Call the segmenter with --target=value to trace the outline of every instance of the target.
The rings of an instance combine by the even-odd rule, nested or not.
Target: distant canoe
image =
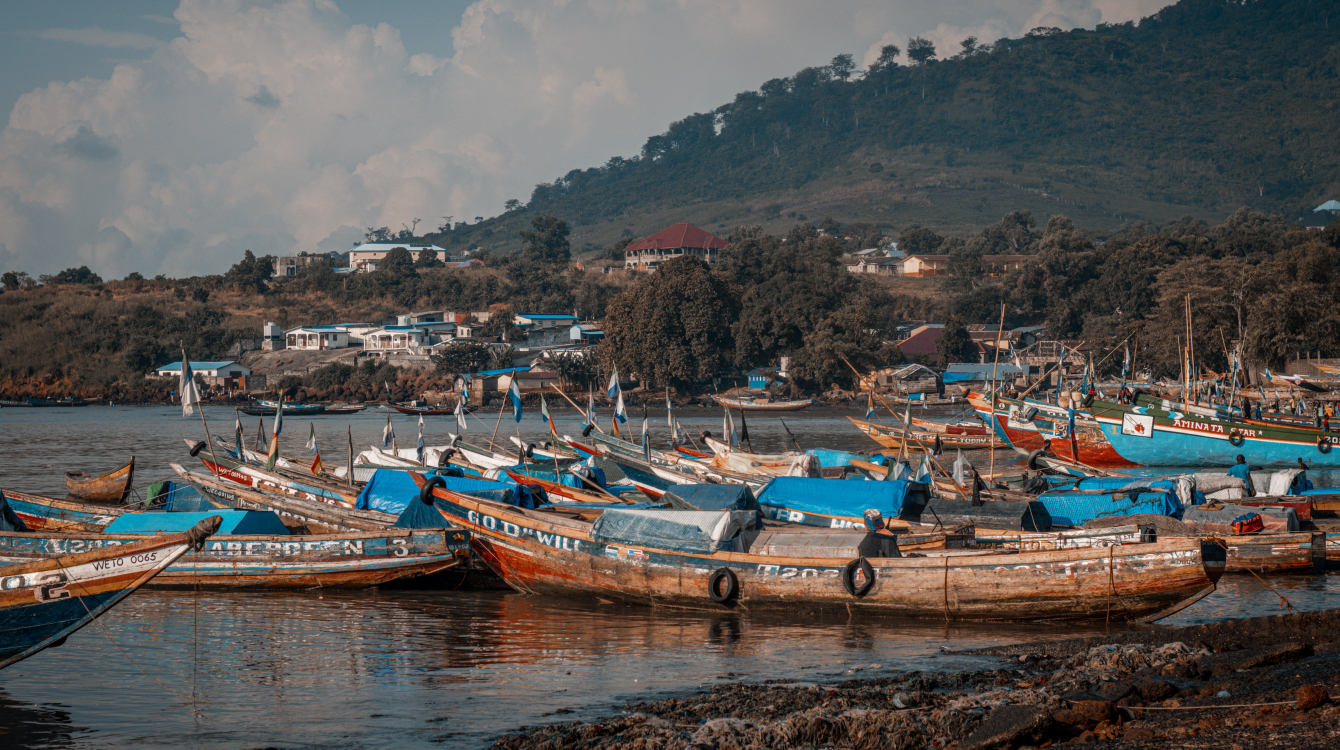
[[[87,406],[88,402],[70,397],[59,400],[39,399],[29,397],[26,401],[28,406],[37,407],[78,407]]]
[[[55,557],[46,552],[20,564],[5,567],[4,586],[0,588],[0,649],[0,669],[52,646],[60,645],[70,635],[109,609],[162,572],[191,549],[202,545],[219,525],[218,516],[200,522],[188,532],[155,537],[113,547]],[[4,537],[28,538],[28,534],[3,532]]]
[[[742,399],[717,396],[712,396],[715,402],[726,407],[748,411],[767,411],[771,412],[796,411],[809,407],[814,403],[814,399],[769,402],[750,399]]]
[[[957,435],[914,429],[907,433],[908,447],[914,449],[925,445],[928,449],[939,440],[941,449],[954,449],[973,450],[1006,447],[1006,442],[994,438],[989,434],[967,435]],[[886,449],[900,449],[903,444],[903,429],[901,425],[885,425],[848,418],[857,428]]]
[[[364,410],[368,407],[361,405],[335,404],[291,404],[285,403],[282,413],[287,416],[319,415],[356,413]],[[278,406],[278,401],[257,401],[255,406],[243,406],[238,408],[242,413],[254,416],[266,416],[274,414]]]
[[[83,472],[65,472],[66,489],[69,495],[84,501],[120,504],[124,503],[130,492],[134,471],[134,456],[128,463],[110,472],[100,475],[90,475]]]
[[[431,416],[450,416],[455,414],[455,407],[446,408],[438,407],[419,406],[412,403],[391,403],[390,406],[404,414]],[[468,413],[474,409],[467,406],[464,410]]]

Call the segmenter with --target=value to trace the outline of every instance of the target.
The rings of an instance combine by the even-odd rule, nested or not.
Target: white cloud
[[[448,58],[405,48],[397,28],[354,24],[331,0],[184,0],[174,16],[181,35],[164,45],[149,37],[94,29],[46,31],[47,39],[153,50],[145,61],[120,64],[109,78],[56,82],[21,97],[0,134],[0,254],[11,267],[37,274],[86,263],[107,278],[140,273],[198,274],[223,271],[248,248],[258,253],[290,253],[342,246],[364,226],[399,226],[417,217],[433,227],[445,216],[495,215],[507,198],[528,199],[533,184],[638,151],[643,142],[675,120],[731,100],[734,94],[848,51],[872,61],[882,42],[906,46],[907,36],[928,36],[948,57],[969,34],[987,42],[1040,25],[1092,25],[1131,4],[1125,0],[959,0],[950,3],[777,0],[578,0],[542,4],[523,0],[478,0],[452,32],[454,54]]]
[[[99,28],[85,28],[79,29],[54,28],[33,32],[31,36],[52,41],[58,41],[90,46],[114,48],[130,48],[144,50],[153,50],[163,45],[162,41],[149,35],[137,32],[116,31]]]

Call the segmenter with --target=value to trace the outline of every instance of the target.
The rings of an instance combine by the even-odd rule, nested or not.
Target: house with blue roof
[[[567,328],[579,322],[579,318],[575,315],[553,314],[535,314],[528,313],[514,315],[514,325],[527,330],[560,327]]]
[[[319,350],[342,349],[347,348],[350,344],[350,336],[348,331],[336,325],[322,325],[318,326],[301,326],[285,331],[285,348],[301,350]]]
[[[246,378],[252,377],[250,367],[232,360],[226,361],[191,361],[190,366],[192,373],[201,377],[207,385],[223,387],[230,390],[246,388]],[[154,369],[152,374],[157,377],[181,378],[182,361],[176,361]]]

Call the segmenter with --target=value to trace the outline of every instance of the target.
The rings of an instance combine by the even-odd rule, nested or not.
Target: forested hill
[[[908,65],[906,55],[869,70],[846,71],[840,61],[767,82],[710,112],[693,114],[648,139],[637,158],[621,158],[536,186],[527,205],[451,237],[504,249],[516,240],[512,225],[537,212],[564,217],[583,235],[605,245],[624,228],[639,236],[678,216],[714,228],[767,218],[790,225],[799,215],[832,214],[839,219],[884,222],[897,226],[913,221],[963,228],[986,225],[1012,208],[1030,208],[1037,214],[1064,213],[1084,227],[1109,228],[1132,220],[1161,221],[1189,214],[1216,222],[1243,205],[1293,218],[1340,192],[1337,98],[1340,94],[1340,7],[1324,0],[1185,0],[1135,24],[1101,25],[1095,30],[1036,29],[1023,38],[938,51],[937,58]]]

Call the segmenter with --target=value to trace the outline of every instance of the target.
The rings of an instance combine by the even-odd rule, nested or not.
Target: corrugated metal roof
[[[532,320],[578,320],[577,316],[562,314],[530,314],[520,313],[516,316]]]
[[[196,371],[203,370],[216,370],[238,363],[230,359],[229,361],[190,361],[191,368]],[[177,361],[154,369],[157,371],[170,370],[181,371],[181,362]]]
[[[626,252],[659,249],[719,249],[729,245],[727,241],[691,224],[679,223],[623,248]]]

